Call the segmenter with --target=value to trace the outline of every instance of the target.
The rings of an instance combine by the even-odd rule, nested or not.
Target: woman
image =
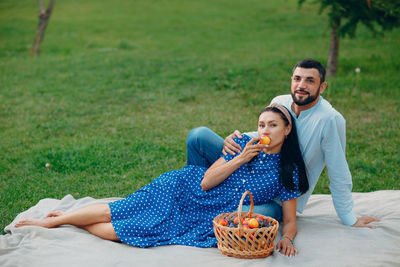
[[[50,213],[45,220],[28,219],[17,222],[16,227],[35,225],[50,228],[65,224],[78,226],[103,239],[120,241],[134,246],[145,247],[165,245],[184,245],[202,247],[216,246],[217,241],[213,233],[212,219],[219,214],[235,211],[243,193],[248,190],[252,192],[255,204],[262,204],[279,197],[282,202],[283,221],[282,238],[276,246],[283,255],[291,256],[297,253],[292,241],[296,234],[296,197],[308,190],[308,183],[297,139],[296,129],[290,114],[283,106],[273,104],[261,112],[258,123],[258,137],[252,139],[246,135],[240,140],[236,140],[243,148],[242,153],[236,156],[223,156],[208,169],[198,166],[187,166],[180,170],[165,173],[128,197],[111,203],[90,206],[66,213],[58,212]],[[272,140],[268,146],[263,145],[258,142],[263,136],[267,136]],[[250,204],[247,198],[243,204]]]

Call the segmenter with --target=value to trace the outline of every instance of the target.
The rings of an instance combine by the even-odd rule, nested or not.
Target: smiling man
[[[301,151],[305,162],[310,189],[297,199],[297,211],[302,212],[324,168],[327,168],[333,202],[337,214],[345,225],[359,227],[373,227],[370,223],[378,220],[372,217],[361,217],[357,218],[353,212],[352,183],[352,177],[346,160],[345,151],[346,138],[345,133],[345,120],[341,114],[332,107],[330,103],[321,96],[327,86],[325,79],[325,69],[321,63],[312,59],[304,59],[297,63],[293,69],[291,81],[291,94],[276,97],[270,102],[283,105],[290,111],[295,119]],[[188,136],[187,141],[188,157],[186,162],[190,165],[196,165],[209,166],[219,157],[221,152],[233,154],[240,153],[240,147],[232,140],[236,137],[241,138],[241,133],[236,131],[224,140],[206,127],[200,127],[192,130]],[[281,215],[281,208],[278,200],[254,208],[255,212],[274,217],[279,219]]]
[[[296,114],[296,116],[299,116],[300,112],[311,108],[318,103],[320,95],[326,90],[327,83],[324,79],[325,73],[325,69],[319,64],[311,60],[303,60],[295,65],[293,71],[291,87],[291,94],[293,102],[292,109]]]

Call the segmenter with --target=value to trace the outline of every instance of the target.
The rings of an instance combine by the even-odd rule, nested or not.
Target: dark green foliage
[[[342,22],[339,31],[341,35],[346,36],[355,37],[357,27],[360,22],[376,34],[383,34],[383,32],[400,26],[400,2],[397,0],[331,0],[317,0],[313,3],[319,3],[320,6],[319,13],[327,12],[331,24],[338,20]],[[307,0],[299,0],[300,7]]]

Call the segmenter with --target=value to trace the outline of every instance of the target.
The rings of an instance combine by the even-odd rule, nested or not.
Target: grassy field
[[[42,198],[61,198],[70,193],[76,198],[90,196],[97,198],[127,195],[149,182],[163,172],[184,167],[186,158],[185,139],[191,128],[203,125],[208,126],[224,137],[237,128],[243,131],[255,129],[258,113],[274,96],[289,93],[291,67],[300,59],[310,56],[326,63],[329,41],[329,32],[326,15],[318,15],[318,6],[306,5],[299,9],[295,0],[204,1],[154,0],[120,1],[57,1],[47,30],[40,57],[34,57],[29,54],[37,24],[37,1],[22,1],[2,0],[0,7],[0,229],[4,228],[20,212],[35,204]],[[347,119],[347,158],[353,177],[354,191],[361,192],[390,189],[400,189],[400,141],[399,137],[400,119],[400,28],[387,34],[385,38],[374,36],[361,26],[356,39],[341,40],[338,76],[329,80],[329,86],[324,95]],[[329,182],[325,172],[313,193],[329,193]],[[358,66],[361,70],[358,78],[354,70]],[[45,163],[50,163],[52,167],[46,168]]]

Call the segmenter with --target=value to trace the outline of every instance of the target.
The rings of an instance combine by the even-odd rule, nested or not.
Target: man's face
[[[294,103],[300,106],[304,106],[317,101],[321,93],[325,90],[326,86],[326,82],[320,84],[320,78],[318,70],[313,68],[309,69],[310,68],[303,68],[297,67],[294,71],[292,76],[291,83],[291,93]]]

